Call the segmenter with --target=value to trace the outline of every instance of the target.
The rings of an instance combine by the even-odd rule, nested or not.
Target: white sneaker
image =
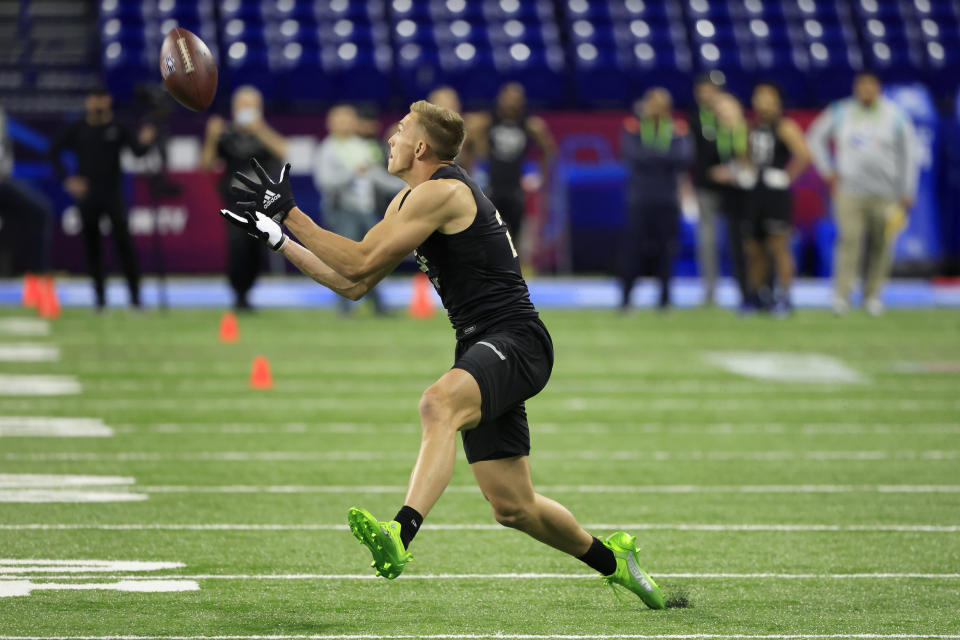
[[[868,298],[865,302],[865,310],[870,316],[877,317],[884,313],[884,306],[881,300],[877,298]]]
[[[846,314],[850,311],[850,306],[848,301],[840,297],[834,296],[832,300],[831,306],[833,313],[837,316],[841,316]]]

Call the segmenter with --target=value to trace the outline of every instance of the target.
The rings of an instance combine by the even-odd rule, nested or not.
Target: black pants
[[[35,191],[19,180],[6,179],[0,181],[0,217],[4,236],[4,245],[10,247],[14,255],[20,258],[16,262],[21,264],[26,271],[45,272],[50,270],[50,254],[53,214],[49,201],[41,194]]]
[[[97,306],[105,306],[105,289],[100,227],[100,219],[105,216],[109,219],[117,256],[128,285],[131,304],[139,306],[140,302],[139,289],[139,270],[137,257],[128,228],[125,203],[121,189],[117,189],[111,193],[108,189],[101,192],[103,196],[87,198],[77,203],[81,216],[88,271],[94,282]]]
[[[622,290],[622,306],[628,306],[630,295],[635,279],[641,275],[653,275],[658,279],[660,286],[660,307],[667,307],[670,303],[670,289],[669,284],[673,270],[673,260],[676,252],[679,221],[679,210],[676,205],[632,204],[628,206],[628,221],[620,256],[620,275]]]
[[[732,272],[740,291],[742,300],[747,300],[749,293],[749,287],[746,274],[746,260],[744,250],[744,240],[747,228],[751,226],[751,220],[749,209],[748,191],[730,189],[723,195],[723,214],[727,222],[727,231]]]
[[[251,236],[239,228],[228,224],[227,228],[228,238],[228,278],[235,297],[235,306],[245,308],[248,304],[248,295],[261,271],[264,246],[263,242]]]

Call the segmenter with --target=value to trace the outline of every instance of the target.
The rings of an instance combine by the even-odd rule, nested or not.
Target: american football
[[[202,111],[208,108],[215,98],[218,81],[218,70],[208,47],[200,38],[190,31],[182,28],[173,28],[166,36],[160,49],[160,69],[164,85],[169,93],[182,105],[194,111]]]

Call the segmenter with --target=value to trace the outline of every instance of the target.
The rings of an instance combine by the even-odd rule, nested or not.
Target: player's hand
[[[248,210],[241,210],[238,214],[226,209],[221,209],[220,213],[222,217],[235,226],[242,229],[251,236],[264,241],[272,250],[279,251],[285,242],[286,237],[278,223],[260,212]]]
[[[296,206],[289,181],[290,163],[285,164],[276,181],[271,180],[259,163],[255,158],[251,158],[250,163],[252,168],[259,178],[259,182],[255,181],[239,172],[234,172],[234,178],[250,189],[245,189],[235,186],[231,188],[238,201],[238,207],[242,204],[244,209],[257,211],[272,219],[279,224],[283,223],[291,209]]]
[[[81,200],[86,196],[88,189],[87,180],[83,177],[74,175],[67,178],[64,183],[65,190],[76,200]]]

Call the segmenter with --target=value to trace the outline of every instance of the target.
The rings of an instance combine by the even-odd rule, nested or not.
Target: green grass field
[[[690,637],[700,634],[755,637],[960,636],[960,313],[946,311],[894,311],[880,319],[802,311],[789,321],[736,317],[724,311],[680,311],[666,316],[593,311],[544,313],[556,345],[555,374],[545,391],[528,403],[533,445],[531,464],[539,490],[563,502],[598,536],[624,527],[639,536],[646,568],[668,593],[689,593],[691,608],[650,611],[626,592],[620,601],[583,564],[495,524],[461,453],[452,483],[411,547],[416,559],[398,581],[373,580],[368,554],[346,530],[346,510],[357,504],[386,519],[397,511],[418,445],[417,399],[452,362],[453,334],[444,320],[340,318],[327,311],[266,311],[240,319],[240,342],[222,345],[217,338],[219,312],[201,311],[97,316],[68,309],[45,336],[0,335],[0,342],[57,345],[61,358],[47,362],[0,362],[0,375],[74,375],[83,392],[59,396],[0,395],[0,596],[0,637],[207,636],[343,637],[466,636]],[[732,373],[717,363],[731,351],[820,355],[858,379],[846,382],[776,381]],[[1,437],[18,416],[96,418],[114,431],[111,437]],[[44,491],[136,493],[137,501],[38,502],[33,481]],[[248,387],[249,366],[257,354],[269,357],[276,388],[259,392]],[[71,488],[65,479],[36,480],[32,473],[123,477]],[[183,563],[153,568],[90,565],[92,560]],[[809,362],[777,365],[803,375]],[[43,564],[39,560],[87,561],[87,565]],[[149,592],[154,583],[185,591]]]

